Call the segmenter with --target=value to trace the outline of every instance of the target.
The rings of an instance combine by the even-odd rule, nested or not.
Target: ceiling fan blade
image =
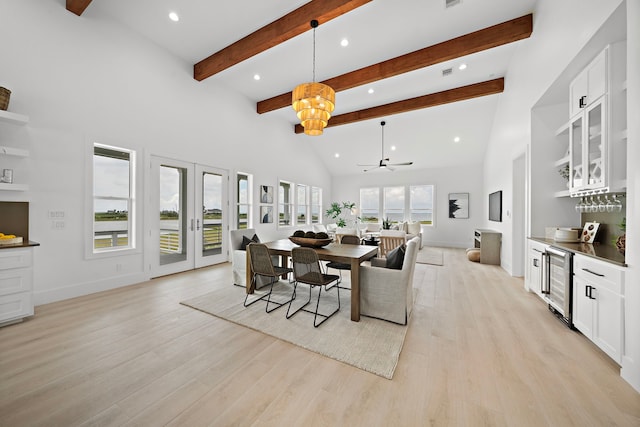
[[[357,166],[364,167],[374,167],[374,166],[378,167],[380,165],[376,164],[357,164]]]
[[[388,165],[387,165],[382,169],[388,170],[388,171],[392,172],[396,169],[392,167],[391,167]]]
[[[404,162],[400,163],[389,163],[389,165],[396,166],[406,166],[411,165],[414,163],[412,162]]]
[[[372,170],[377,169],[380,167],[376,165],[375,166],[368,169],[363,170],[363,172],[367,172]]]

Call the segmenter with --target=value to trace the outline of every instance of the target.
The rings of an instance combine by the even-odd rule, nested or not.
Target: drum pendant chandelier
[[[313,20],[309,23],[313,29],[313,81],[308,83],[299,84],[292,92],[292,106],[295,111],[304,129],[304,134],[315,136],[322,134],[335,107],[335,91],[330,87],[321,83],[315,82],[315,30],[318,25],[318,20]]]

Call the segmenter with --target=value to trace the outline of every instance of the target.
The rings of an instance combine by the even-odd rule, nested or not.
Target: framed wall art
[[[260,223],[273,223],[273,206],[261,206],[260,209]]]
[[[458,219],[465,219],[469,218],[469,193],[449,193],[449,218]]]
[[[260,202],[263,203],[273,203],[273,186],[269,186],[263,185],[259,187],[261,188],[260,192]]]

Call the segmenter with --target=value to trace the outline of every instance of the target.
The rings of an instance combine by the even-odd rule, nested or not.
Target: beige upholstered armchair
[[[418,249],[419,240],[416,236],[408,242],[403,263],[401,270],[370,266],[360,266],[360,310],[362,315],[373,317],[401,324],[407,324],[413,305],[413,279]]]
[[[241,250],[244,236],[250,241],[256,233],[255,229],[239,229],[229,231],[233,279],[233,283],[238,286],[246,287],[246,250]],[[258,277],[256,281],[256,289],[268,283],[268,280],[263,277]],[[272,256],[272,261],[274,261],[274,265],[278,262],[278,258]]]

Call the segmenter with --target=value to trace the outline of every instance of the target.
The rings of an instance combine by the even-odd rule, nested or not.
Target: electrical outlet
[[[53,220],[55,221],[51,221],[51,228],[55,230],[61,230],[65,228],[65,221],[61,221]]]

